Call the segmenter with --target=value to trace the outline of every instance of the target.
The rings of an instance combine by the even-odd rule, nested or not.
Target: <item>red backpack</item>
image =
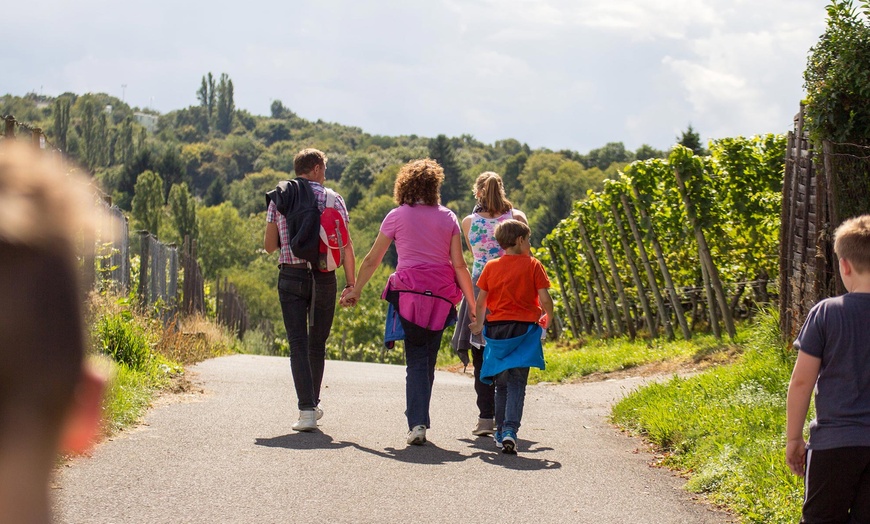
[[[344,262],[344,248],[347,244],[349,236],[347,227],[341,214],[334,206],[336,198],[335,192],[328,188],[324,188],[326,192],[326,200],[325,207],[320,216],[320,235],[318,269],[323,272],[333,271],[342,266]]]

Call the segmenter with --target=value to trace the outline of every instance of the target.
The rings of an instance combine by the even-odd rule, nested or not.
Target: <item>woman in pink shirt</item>
[[[348,307],[355,304],[362,290],[380,264],[391,243],[395,242],[398,259],[396,272],[392,274],[383,295],[397,309],[405,335],[406,377],[406,413],[409,430],[407,444],[420,445],[426,443],[426,430],[430,427],[429,410],[436,360],[444,328],[456,319],[455,306],[464,295],[469,304],[475,304],[471,278],[462,254],[460,228],[455,213],[440,205],[440,188],[444,178],[443,169],[433,159],[411,161],[400,169],[394,188],[394,197],[398,207],[389,212],[382,223],[376,240],[360,266],[355,285],[342,299],[341,304]]]

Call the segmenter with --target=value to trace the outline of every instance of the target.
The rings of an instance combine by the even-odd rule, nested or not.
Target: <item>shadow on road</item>
[[[382,451],[369,448],[355,443],[345,442],[341,442],[341,444],[348,445],[367,453],[381,457],[409,463],[426,464],[444,464],[454,462],[460,462],[472,458],[478,454],[467,456],[455,451],[451,451],[440,448],[431,442],[426,443],[422,446],[410,446],[401,449],[391,448],[386,448]]]
[[[472,448],[488,452],[488,453],[475,452],[472,456],[477,456],[486,463],[514,470],[552,470],[561,468],[561,462],[544,459],[530,458],[525,455],[554,450],[549,447],[535,447],[537,442],[525,440],[518,440],[517,455],[506,455],[497,450],[491,436],[474,439],[457,439],[461,442],[467,443]]]
[[[293,433],[269,438],[255,438],[255,444],[260,446],[301,450],[355,448],[363,452],[383,458],[409,463],[434,465],[460,462],[477,457],[486,463],[514,470],[552,470],[561,468],[561,463],[551,460],[531,458],[526,455],[553,449],[545,447],[535,447],[536,442],[522,440],[518,442],[519,455],[505,455],[495,448],[491,438],[467,439],[459,439],[459,441],[468,444],[470,448],[477,450],[468,455],[438,447],[430,441],[422,446],[410,446],[399,449],[390,447],[379,450],[366,447],[356,443],[344,441],[334,441],[330,435],[318,431]]]
[[[300,432],[269,438],[255,438],[255,444],[261,446],[303,450],[310,449],[338,449],[350,446],[350,443],[342,442],[337,442],[329,435],[319,431],[311,432]]]

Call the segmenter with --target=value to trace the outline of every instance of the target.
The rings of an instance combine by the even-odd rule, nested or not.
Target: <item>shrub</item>
[[[133,321],[132,316],[128,311],[117,313],[110,313],[98,319],[95,328],[97,349],[119,363],[124,364],[135,370],[144,370],[151,360],[151,353],[147,336],[142,328],[138,327]]]

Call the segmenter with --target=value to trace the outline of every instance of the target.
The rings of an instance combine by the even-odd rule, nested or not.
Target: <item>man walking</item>
[[[324,414],[319,406],[326,351],[326,343],[333,321],[336,299],[336,279],[334,271],[322,271],[294,255],[289,245],[292,234],[289,230],[286,218],[278,209],[274,198],[269,199],[264,246],[268,254],[280,249],[278,290],[284,323],[290,347],[290,364],[298,400],[299,418],[291,428],[296,431],[312,431],[317,429],[317,422]],[[327,202],[327,190],[324,186],[327,158],[324,153],[316,149],[308,148],[299,152],[294,159],[294,169],[298,179],[310,186],[320,211],[325,209]],[[354,285],[355,262],[352,242],[348,234],[347,242],[344,248],[344,269],[347,283],[342,296]],[[347,225],[349,218],[343,198],[335,193],[333,206],[340,214]]]

